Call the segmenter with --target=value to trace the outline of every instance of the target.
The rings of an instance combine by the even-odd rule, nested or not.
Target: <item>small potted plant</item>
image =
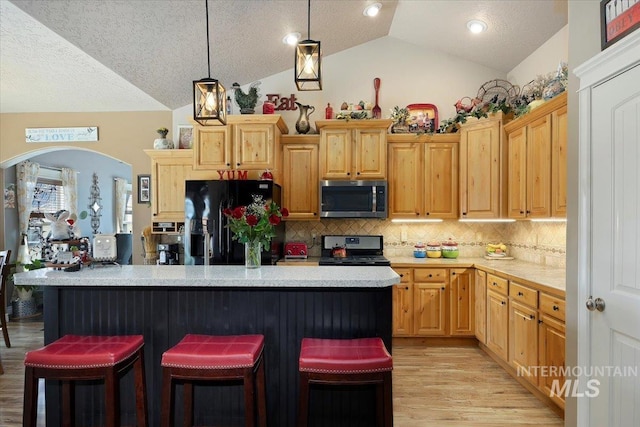
[[[409,117],[409,110],[406,108],[400,108],[399,106],[395,106],[391,111],[390,119],[392,119],[393,123],[391,129],[392,133],[409,133],[409,127],[407,121]]]
[[[167,135],[169,131],[166,127],[159,127],[156,131],[161,137],[154,140],[154,149],[171,149],[175,148],[173,141],[171,139],[167,139]]]

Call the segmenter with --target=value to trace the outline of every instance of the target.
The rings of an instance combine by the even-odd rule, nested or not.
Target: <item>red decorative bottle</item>
[[[333,118],[333,109],[330,104],[329,102],[325,110],[325,119],[327,119],[328,120]]]

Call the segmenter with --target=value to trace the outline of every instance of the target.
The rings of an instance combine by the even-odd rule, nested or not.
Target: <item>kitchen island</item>
[[[14,278],[16,285],[43,286],[45,343],[49,343],[66,334],[125,335],[144,334],[150,426],[160,425],[161,355],[188,333],[207,334],[263,334],[265,338],[265,362],[267,386],[267,408],[269,425],[282,427],[295,426],[298,400],[298,356],[302,337],[345,338],[380,336],[391,352],[392,306],[392,286],[401,280],[390,267],[289,267],[267,266],[250,271],[241,266],[107,266],[73,272],[44,269],[16,274]],[[374,389],[366,388],[348,393],[320,388],[312,391],[311,412],[318,421],[309,425],[356,426],[373,425]],[[196,386],[195,421],[197,425],[243,425],[242,386],[228,387]],[[102,385],[89,384],[77,386],[78,424],[95,425],[103,420]],[[59,426],[60,385],[52,381],[46,385],[47,426]],[[129,426],[135,422],[132,374],[128,373],[122,383],[122,423]],[[178,387],[176,410],[181,418],[182,394]]]

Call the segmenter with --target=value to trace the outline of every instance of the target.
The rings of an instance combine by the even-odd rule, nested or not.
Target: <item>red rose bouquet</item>
[[[282,218],[288,216],[288,210],[285,208],[280,208],[275,202],[265,202],[262,196],[254,195],[252,203],[246,206],[239,206],[232,209],[228,208],[224,209],[223,213],[229,220],[228,226],[233,233],[232,238],[238,242],[256,246],[259,242],[265,249],[269,247],[271,239],[276,235],[275,230],[275,226],[281,222]]]

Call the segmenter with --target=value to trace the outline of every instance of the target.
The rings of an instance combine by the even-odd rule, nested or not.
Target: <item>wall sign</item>
[[[25,128],[26,143],[60,142],[94,142],[98,141],[98,127],[77,127],[55,128]]]
[[[297,99],[293,93],[288,98],[284,98],[279,94],[267,94],[267,101],[272,102],[275,106],[275,111],[289,110],[293,111],[297,109],[296,103]]]
[[[600,15],[601,21],[601,50],[604,50],[612,44],[621,39],[640,27],[640,2],[633,0],[601,0],[601,11]]]
[[[248,180],[248,170],[217,170],[218,175],[220,180]]]

